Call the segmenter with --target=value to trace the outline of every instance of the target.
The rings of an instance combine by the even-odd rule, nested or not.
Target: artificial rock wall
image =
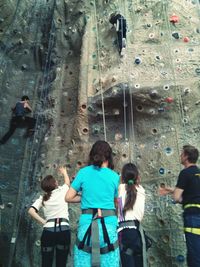
[[[39,181],[46,174],[56,174],[58,164],[67,164],[69,175],[74,176],[78,169],[86,164],[88,152],[94,142],[99,139],[105,139],[112,145],[116,171],[120,171],[123,164],[132,161],[137,163],[147,195],[145,215],[143,225],[153,240],[153,246],[148,252],[148,266],[157,267],[185,266],[185,243],[182,230],[181,209],[178,205],[174,205],[169,197],[157,197],[157,186],[165,184],[174,186],[180,169],[179,156],[182,145],[189,143],[198,147],[199,139],[199,106],[200,102],[199,83],[200,68],[199,63],[199,42],[200,38],[199,17],[200,8],[198,0],[168,1],[164,0],[141,1],[101,0],[81,1],[53,0],[27,1],[23,0],[13,1],[0,0],[0,79],[1,83],[0,94],[0,132],[2,136],[9,126],[10,109],[18,98],[25,94],[30,97],[37,122],[35,135],[29,140],[23,138],[24,130],[19,128],[5,146],[0,146],[0,190],[2,201],[0,212],[1,223],[0,262],[3,266],[36,267],[40,265],[40,235],[42,229],[27,217],[27,206],[40,194]],[[126,17],[128,26],[126,51],[124,57],[119,57],[117,49],[116,33],[109,23],[109,16],[116,10]],[[70,205],[70,216],[74,242],[79,205]],[[178,17],[176,23],[170,22],[174,14]],[[70,258],[67,266],[73,266]]]

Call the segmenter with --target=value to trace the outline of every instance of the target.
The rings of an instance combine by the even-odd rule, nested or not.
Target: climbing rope
[[[103,93],[104,94],[102,86],[102,81],[101,79],[102,75],[101,71],[100,56],[100,48],[99,33],[97,19],[96,1],[97,0],[94,0],[94,13],[95,19],[96,29],[97,35],[96,33],[97,49],[98,65],[99,73],[100,89],[101,95],[102,111],[103,121],[104,137],[105,141],[107,141],[106,123],[105,116],[105,110],[104,101],[104,97]]]

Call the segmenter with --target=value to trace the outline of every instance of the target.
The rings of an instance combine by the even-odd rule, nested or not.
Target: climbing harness
[[[101,216],[98,215],[98,209],[94,208],[96,209],[86,209],[82,210],[82,214],[92,214],[92,221],[87,230],[81,242],[77,237],[76,243],[77,247],[82,250],[88,253],[92,253],[92,267],[100,267],[100,254],[105,254],[115,250],[118,246],[118,240],[117,240],[113,243],[110,242],[110,239],[106,227],[104,218],[110,216],[116,216],[116,214],[115,210],[110,210],[100,209],[101,213]],[[107,245],[107,246],[100,248],[99,239],[98,219],[99,220],[100,220],[102,227],[104,241]]]
[[[65,231],[70,229],[69,226],[70,225],[62,225],[62,222],[67,222],[65,223],[69,224],[69,220],[68,220],[64,218],[53,218],[55,219],[51,219],[47,220],[47,224],[49,222],[54,222],[54,226],[50,227],[44,227],[45,230],[53,232]]]
[[[184,231],[190,233],[198,235],[200,235],[200,228],[188,227],[184,227]],[[184,205],[184,210],[188,208],[200,208],[200,204],[188,204]]]
[[[184,209],[191,208],[193,207],[200,208],[200,204],[186,204],[185,206],[184,204]]]
[[[62,225],[62,222],[70,223],[68,222],[70,221],[64,218],[54,218],[52,219],[47,220],[47,224],[49,222],[54,222],[54,226],[52,227],[44,227],[44,231],[56,232],[60,232],[70,230],[69,225]],[[69,249],[69,245],[56,244],[58,245],[54,246],[42,246],[41,248],[42,252],[50,252],[54,250],[54,248],[57,248],[59,250],[67,250]]]
[[[119,216],[120,220],[119,224],[118,229],[122,228],[123,229],[129,228],[130,227],[139,231],[141,236],[142,242],[142,249],[143,263],[143,267],[147,267],[147,259],[146,250],[152,245],[152,241],[149,237],[145,236],[145,233],[140,222],[137,220],[129,220],[125,221],[124,218],[123,210],[122,205],[122,200],[121,196],[118,200]],[[129,248],[125,248],[122,244],[119,244],[120,250],[124,250],[125,254],[129,255],[133,255],[133,250]]]
[[[131,227],[134,229],[137,229],[140,233],[142,241],[142,247],[143,263],[143,267],[147,267],[147,259],[146,250],[151,246],[152,242],[147,236],[145,239],[145,234],[143,229],[139,221],[137,220],[130,220],[126,221],[123,221],[119,222],[119,224],[118,228],[122,228],[125,229]],[[126,248],[124,245],[120,244],[119,246],[121,251],[122,250],[123,250],[125,254],[129,255],[133,255],[133,250],[130,248]],[[148,246],[146,243],[146,238],[148,238]]]

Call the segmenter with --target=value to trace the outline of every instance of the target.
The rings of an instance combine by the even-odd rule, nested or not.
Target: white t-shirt
[[[126,221],[129,220],[136,220],[141,221],[144,215],[145,201],[145,192],[144,188],[140,185],[138,186],[136,186],[137,193],[136,200],[132,209],[126,211],[124,220]],[[125,204],[126,194],[125,184],[120,184],[119,187],[119,198],[121,198],[122,206],[122,210]],[[117,217],[119,218],[118,221],[120,221],[120,215]]]
[[[42,205],[42,201],[43,197],[42,195],[30,206],[36,209],[38,212],[42,207],[44,214],[44,216],[46,220],[57,218],[64,218],[68,220],[69,220],[68,205],[67,201],[66,203],[65,200],[65,195],[69,188],[69,186],[65,184],[62,186],[60,186],[52,191],[50,198],[46,201],[44,201],[44,205]],[[46,227],[52,227],[54,226],[54,222],[48,222],[43,226]],[[62,222],[62,225],[68,225],[68,223],[66,222]]]

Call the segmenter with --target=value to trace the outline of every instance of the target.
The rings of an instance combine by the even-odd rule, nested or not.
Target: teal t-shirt
[[[115,209],[114,202],[114,198],[118,197],[119,175],[114,171],[108,168],[104,167],[100,168],[93,165],[90,165],[81,169],[80,169],[71,185],[72,188],[78,192],[82,192],[81,203],[81,209],[95,208],[108,209]]]

